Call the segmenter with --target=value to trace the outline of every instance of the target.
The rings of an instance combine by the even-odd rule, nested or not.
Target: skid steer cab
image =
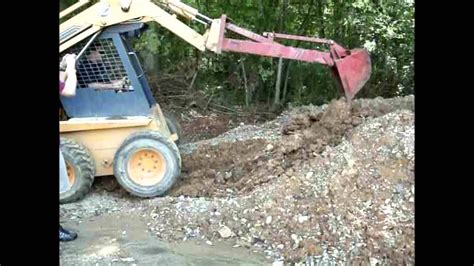
[[[177,145],[180,135],[180,126],[171,114],[164,114],[154,99],[137,56],[128,41],[130,37],[135,37],[143,27],[143,23],[131,23],[109,27],[92,38],[79,43],[60,54],[60,58],[67,53],[79,54],[76,67],[78,80],[76,97],[61,97],[60,101],[67,119],[60,122],[60,146],[66,162],[70,184],[68,190],[60,194],[60,203],[74,202],[81,199],[89,192],[95,177],[114,175],[121,186],[131,194],[141,197],[153,197],[161,195],[168,191],[178,179],[181,169],[181,158]]]

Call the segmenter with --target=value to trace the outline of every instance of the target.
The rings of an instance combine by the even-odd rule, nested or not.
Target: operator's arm
[[[75,96],[76,92],[77,82],[77,78],[75,66],[75,55],[66,55],[65,58],[66,68],[64,72],[60,72],[60,80],[64,82],[64,87],[61,93],[62,96],[69,97]]]
[[[120,80],[112,80],[108,83],[104,83],[96,82],[88,84],[89,87],[92,88],[96,90],[105,90],[126,91],[133,91],[133,87],[131,86],[129,80],[126,78],[124,78]]]

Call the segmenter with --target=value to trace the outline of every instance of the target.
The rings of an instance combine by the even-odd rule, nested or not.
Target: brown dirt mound
[[[199,117],[192,121],[188,123],[183,124],[182,130],[185,134],[182,140],[183,143],[188,143],[211,138],[215,137],[229,130],[232,125],[233,124],[229,124],[230,118],[227,116],[211,117],[213,116],[206,116],[202,117]]]
[[[268,160],[268,156],[262,153],[262,147],[266,146],[266,140],[248,140],[248,141],[232,143],[223,143],[216,146],[204,145],[200,147],[191,154],[183,156],[183,169],[179,186],[173,189],[170,194],[174,196],[184,195],[195,197],[202,196],[206,197],[215,196],[224,196],[235,191],[249,191],[255,186],[265,182],[265,179],[252,179],[254,168],[262,161]]]
[[[306,258],[327,265],[351,264],[376,265],[400,265],[413,264],[414,256],[414,143],[413,111],[400,110],[379,118],[368,121],[351,131],[335,129],[351,123],[335,123],[333,128],[324,122],[323,115],[310,124],[298,122],[302,126],[288,135],[282,136],[281,145],[269,154],[281,157],[260,161],[266,167],[272,162],[275,168],[281,165],[281,175],[263,186],[255,186],[252,191],[236,197],[216,198],[160,198],[153,201],[155,208],[151,214],[154,221],[153,229],[160,238],[177,240],[191,238],[215,241],[225,237],[219,232],[224,228],[232,233],[230,237],[239,245],[257,249],[276,258],[284,258],[287,263],[300,262]],[[347,135],[334,147],[328,146],[319,154],[303,142],[292,144],[285,140],[297,134],[303,137],[302,132],[313,127],[313,123],[320,123],[321,127],[328,126],[324,131],[333,133],[323,136]],[[252,177],[240,177],[255,182],[276,173],[272,167],[260,168],[252,172]],[[289,152],[284,146],[297,147]],[[326,113],[330,114],[333,107],[329,106]],[[309,154],[315,158],[304,159]],[[289,125],[298,120],[289,120]],[[213,190],[207,190],[212,196]]]
[[[383,115],[394,110],[390,104],[380,104],[375,107],[361,102],[350,105],[343,99],[331,101],[324,112],[317,110],[308,110],[289,115],[279,130],[281,134],[281,141],[271,142],[263,139],[249,140],[242,142],[222,142],[217,145],[201,145],[189,155],[183,155],[183,166],[182,179],[169,194],[173,196],[210,197],[220,197],[249,192],[259,185],[266,183],[274,178],[283,174],[291,176],[296,168],[307,160],[319,155],[328,146],[337,146],[347,134],[356,126],[362,123],[365,119]]]

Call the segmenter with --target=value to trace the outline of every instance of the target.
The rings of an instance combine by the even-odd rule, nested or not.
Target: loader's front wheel
[[[133,134],[125,140],[115,155],[114,164],[114,173],[118,181],[123,188],[133,195],[145,198],[158,196],[162,195],[166,192],[174,185],[177,180],[181,170],[181,159],[176,144],[154,131],[146,131]]]
[[[60,146],[66,165],[69,183],[70,185],[68,189],[60,194],[60,204],[75,202],[81,199],[89,192],[94,180],[95,172],[95,167],[94,162],[88,150],[81,144],[71,139],[61,138],[60,141]]]

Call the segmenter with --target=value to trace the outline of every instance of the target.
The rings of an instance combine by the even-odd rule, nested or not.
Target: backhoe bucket
[[[371,62],[370,57],[368,53],[365,49],[352,49],[349,55],[335,60],[335,64],[333,68],[334,73],[336,76],[345,93],[347,101],[351,101],[354,97],[359,91],[366,83],[369,79],[371,74]]]

